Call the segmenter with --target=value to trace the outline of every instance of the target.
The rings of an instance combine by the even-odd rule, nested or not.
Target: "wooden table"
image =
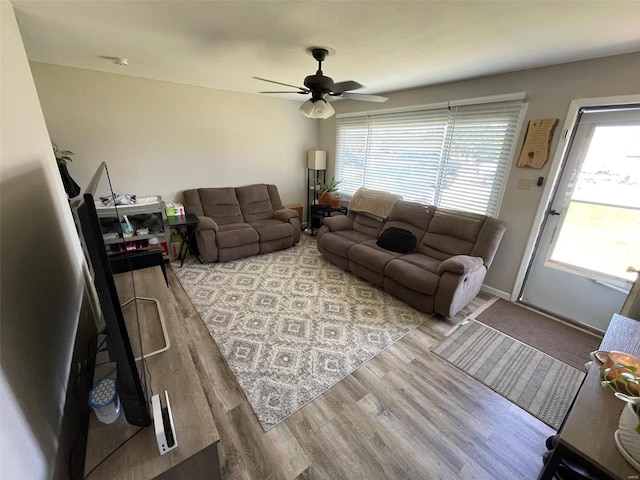
[[[162,456],[158,450],[153,426],[141,430],[127,423],[122,412],[114,424],[102,424],[92,412],[90,419],[85,464],[85,476],[103,459],[108,458],[89,475],[89,480],[105,479],[114,480],[182,479],[197,480],[206,479],[219,480],[221,476],[218,454],[219,434],[196,370],[191,352],[194,341],[178,316],[175,298],[165,283],[160,268],[154,267],[115,275],[119,296],[123,299],[131,298],[134,279],[136,295],[158,299],[163,314],[170,343],[169,349],[146,359],[149,383],[154,393],[164,396],[164,390],[168,392],[174,419],[178,447]],[[139,315],[145,352],[158,348],[154,343],[160,341],[157,322],[152,315],[140,310]],[[96,368],[96,380],[116,369],[114,364],[104,364]],[[128,330],[132,332],[131,314],[123,309]],[[116,448],[130,438],[122,447]]]
[[[602,477],[620,480],[640,480],[640,472],[636,471],[619,453],[614,440],[614,436],[621,412],[626,403],[616,398],[613,391],[600,385],[600,365],[594,361],[557,437],[558,444],[539,476],[538,480],[550,480],[564,457],[582,463],[587,462],[601,473]],[[614,350],[622,351],[640,358],[640,322],[615,313],[601,344],[600,350],[610,351]]]

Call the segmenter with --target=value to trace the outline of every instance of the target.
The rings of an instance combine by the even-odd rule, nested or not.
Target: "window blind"
[[[398,112],[342,117],[337,118],[335,177],[340,180],[340,192],[352,196],[361,186],[400,194],[406,200],[491,215],[497,214],[525,107],[522,99]]]

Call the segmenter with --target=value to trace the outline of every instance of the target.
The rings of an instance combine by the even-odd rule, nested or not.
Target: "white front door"
[[[627,267],[640,265],[640,155],[640,105],[628,106],[582,108],[567,151],[558,184],[547,212],[537,246],[524,285],[520,300],[544,310],[604,331],[607,327],[613,313],[619,313],[636,274],[627,271]]]

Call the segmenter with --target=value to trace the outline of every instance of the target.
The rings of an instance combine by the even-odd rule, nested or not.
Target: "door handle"
[[[553,209],[548,213],[551,215],[560,215],[560,212],[557,211]]]

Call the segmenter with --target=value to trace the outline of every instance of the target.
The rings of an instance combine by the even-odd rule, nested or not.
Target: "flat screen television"
[[[115,282],[108,258],[94,198],[98,184],[104,175],[109,184],[108,190],[113,194],[106,166],[103,162],[96,172],[75,209],[81,235],[93,275],[93,279],[104,321],[106,338],[110,359],[116,363],[116,386],[122,410],[128,423],[143,427],[149,426],[152,422],[146,385],[147,385],[143,358],[140,362],[140,370],[134,356]]]

